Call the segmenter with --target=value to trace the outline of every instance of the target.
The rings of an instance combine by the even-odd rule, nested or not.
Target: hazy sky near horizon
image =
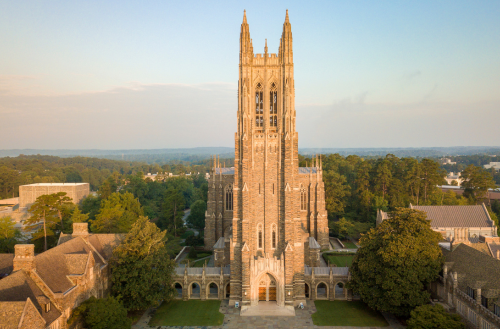
[[[500,1],[276,1],[48,1],[0,0],[0,149],[24,148],[113,149],[174,148],[208,146],[233,146],[236,127],[239,33],[244,8],[246,12],[255,53],[262,53],[266,37],[270,53],[277,53],[286,9],[289,10],[293,36],[297,121],[300,147],[377,147],[500,146]]]

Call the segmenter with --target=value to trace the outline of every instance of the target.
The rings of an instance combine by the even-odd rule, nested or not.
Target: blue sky
[[[255,52],[262,52],[267,37],[269,52],[277,52],[286,8],[289,12],[294,41],[297,126],[300,147],[411,147],[473,145],[500,145],[500,1],[289,1],[285,2],[253,1],[154,1],[140,2],[118,1],[0,1],[0,118],[9,124],[0,130],[0,148],[162,148],[212,146],[233,146],[236,124],[239,35],[243,9],[247,9],[247,16]]]

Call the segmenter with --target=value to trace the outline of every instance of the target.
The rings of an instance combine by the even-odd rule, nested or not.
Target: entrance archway
[[[276,289],[277,291],[276,281],[273,276],[269,274],[265,274],[260,278],[259,283],[259,289],[258,300],[261,301],[276,301]]]
[[[283,306],[284,294],[281,281],[278,280],[274,274],[268,272],[264,272],[255,279],[253,280],[253,284],[251,290],[251,305],[256,306],[260,302],[277,302],[278,306]]]
[[[174,286],[177,295],[176,298],[182,298],[183,296],[182,288],[183,290],[183,288],[181,284],[177,282],[176,282]]]

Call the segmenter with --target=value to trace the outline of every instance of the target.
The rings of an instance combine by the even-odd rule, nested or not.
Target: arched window
[[[277,127],[277,88],[275,83],[274,82],[271,84],[270,99],[269,97],[270,110],[269,117],[270,127]]]
[[[233,190],[231,185],[230,185],[226,187],[225,198],[225,209],[228,210],[233,210]]]
[[[272,248],[275,249],[276,249],[277,241],[277,233],[276,226],[274,223],[272,226],[271,238],[272,240]]]
[[[260,223],[257,227],[258,243],[258,248],[261,249],[263,248],[263,233],[262,226]]]
[[[263,116],[263,97],[262,84],[258,83],[256,87],[255,98],[256,119],[256,127],[263,127],[263,121],[264,123]]]
[[[301,196],[301,210],[307,210],[307,194],[306,190],[302,185],[300,190]]]

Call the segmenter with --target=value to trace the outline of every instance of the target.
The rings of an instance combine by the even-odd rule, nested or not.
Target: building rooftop
[[[88,185],[90,183],[33,183],[35,184],[20,185],[23,186],[72,186],[83,185],[87,184]]]
[[[476,228],[483,227],[493,227],[494,223],[489,216],[487,209],[484,205],[469,205],[447,206],[416,206],[410,205],[411,210],[412,209],[423,211],[427,214],[427,218],[431,221],[431,227],[447,228],[448,227],[472,227]]]
[[[443,254],[445,258],[445,263],[448,268],[448,272],[457,272],[458,276],[458,286],[462,291],[466,291],[467,287],[475,288],[481,288],[485,297],[490,298],[494,298],[499,296],[500,288],[500,280],[498,280],[498,273],[500,273],[500,261],[490,256],[483,252],[464,244],[460,244],[453,248],[453,252],[443,249]]]

